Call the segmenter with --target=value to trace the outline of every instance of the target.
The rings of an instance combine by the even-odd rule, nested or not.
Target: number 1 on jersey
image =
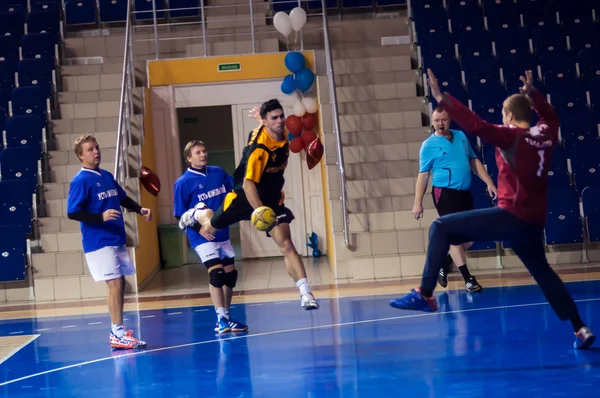
[[[537,152],[540,158],[539,167],[537,172],[537,176],[540,177],[542,176],[542,173],[544,165],[544,150],[539,150]]]

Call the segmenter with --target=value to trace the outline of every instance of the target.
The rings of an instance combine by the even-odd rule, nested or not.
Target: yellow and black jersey
[[[284,183],[284,173],[287,166],[289,154],[289,145],[287,139],[280,141],[276,141],[268,134],[263,125],[255,129],[249,134],[248,143],[243,151],[242,158],[234,174],[234,191],[237,196],[245,196],[243,190],[243,183],[245,178],[256,182],[260,199],[266,205],[275,205],[282,202],[283,195],[282,191]]]

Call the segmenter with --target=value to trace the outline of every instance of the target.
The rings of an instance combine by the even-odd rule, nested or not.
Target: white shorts
[[[228,258],[235,258],[235,252],[233,248],[230,240],[222,242],[209,242],[199,245],[194,248],[203,264],[210,260]]]
[[[105,281],[115,279],[123,276],[135,274],[136,271],[128,252],[125,246],[110,246],[99,249],[93,252],[85,253],[87,263],[91,275],[96,282],[101,281]]]

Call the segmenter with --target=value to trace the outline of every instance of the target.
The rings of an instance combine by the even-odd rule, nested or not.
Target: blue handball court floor
[[[560,322],[549,307],[537,286],[486,288],[482,293],[444,292],[438,298],[442,310],[434,314],[397,310],[388,306],[389,296],[352,297],[335,300],[321,299],[321,310],[309,312],[302,310],[298,301],[259,303],[234,306],[231,314],[251,327],[247,334],[215,336],[215,313],[210,307],[196,307],[126,312],[126,325],[148,343],[148,349],[140,351],[111,351],[108,342],[110,319],[104,314],[4,321],[0,322],[0,336],[31,335],[33,340],[0,365],[0,397],[20,398],[31,397],[228,397],[368,397],[375,396],[431,398],[478,397],[600,397],[600,348],[577,352],[573,347],[573,333],[569,322]],[[600,281],[569,283],[584,320],[596,333],[600,333]]]

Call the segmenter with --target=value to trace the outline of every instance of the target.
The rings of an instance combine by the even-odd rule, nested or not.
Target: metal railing
[[[254,5],[264,5],[265,3],[253,3],[253,0],[248,0],[248,6],[241,4],[221,6],[205,6],[201,0],[199,7],[156,9],[156,0],[152,0],[152,24],[133,26],[135,15],[143,11],[132,11],[132,0],[128,3],[122,84],[122,89],[120,101],[119,124],[117,139],[117,154],[115,166],[115,177],[121,184],[129,175],[129,169],[128,148],[131,142],[132,87],[135,82],[133,72],[133,42],[150,41],[154,43],[154,53],[155,59],[160,59],[159,46],[159,41],[202,39],[204,57],[209,56],[208,45],[208,39],[226,36],[250,36],[252,53],[257,53],[256,39],[257,35],[274,34],[275,29],[256,31]],[[325,0],[321,0],[322,13],[310,12],[309,17],[322,17],[322,25],[328,83],[330,103],[332,111],[333,131],[336,141],[336,162],[339,169],[340,183],[340,199],[342,203],[342,212],[344,236],[344,241],[347,248],[351,249],[346,179],[335,80],[326,4]],[[206,15],[206,9],[216,9],[226,7],[249,7],[250,32],[208,35],[206,26],[207,22]],[[170,11],[194,10],[199,9],[200,21],[191,21],[158,23],[157,12],[162,12],[165,16]],[[159,37],[159,29],[186,26],[192,27],[194,25],[200,25],[201,31],[201,36],[188,35],[183,37]],[[152,28],[153,38],[134,40],[132,36],[136,29],[140,30]],[[305,43],[302,29],[296,38],[297,50],[304,50]],[[293,3],[301,7],[306,0],[290,0],[278,3]],[[239,17],[234,19],[219,19],[218,22],[225,22],[238,21]],[[274,17],[265,15],[268,20]],[[146,9],[143,13],[150,13]]]

